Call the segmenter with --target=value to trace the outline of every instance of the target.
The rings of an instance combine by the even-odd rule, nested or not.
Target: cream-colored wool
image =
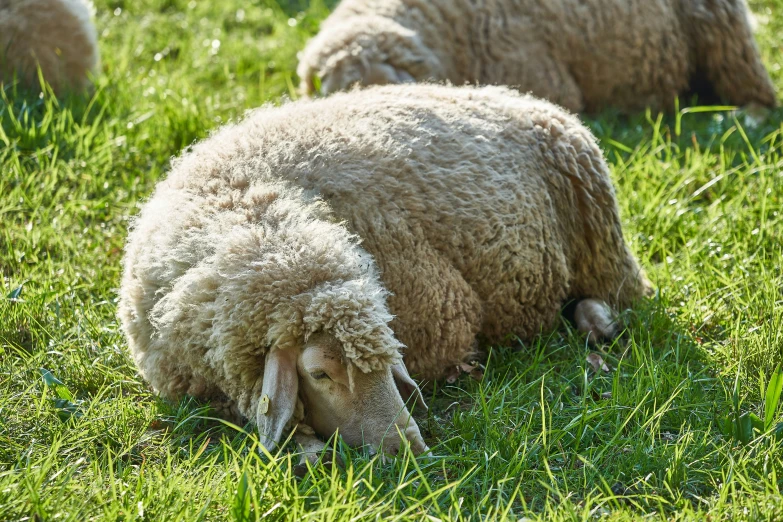
[[[96,30],[91,20],[91,4],[86,0],[0,0],[0,82],[10,82],[15,76],[27,87],[39,86],[37,69],[39,65],[45,79],[57,94],[69,89],[82,90],[89,86],[89,74],[97,71],[99,64]]]
[[[260,394],[265,353],[273,346],[299,351],[309,336],[321,331],[340,341],[345,358],[363,371],[382,369],[396,362],[403,344],[406,367],[422,378],[437,378],[449,367],[473,355],[477,333],[496,341],[511,333],[527,338],[554,326],[565,299],[588,296],[622,308],[646,293],[649,285],[624,242],[614,192],[605,163],[592,135],[577,119],[549,103],[499,87],[476,88],[412,85],[380,87],[254,111],[239,124],[227,126],[179,158],[136,220],[128,241],[118,310],[134,358],[143,376],[164,396],[230,397],[244,416],[253,419]]]
[[[506,84],[555,102],[574,112],[595,112],[611,106],[626,111],[672,108],[675,97],[706,90],[725,102],[737,105],[756,104],[769,107],[776,105],[774,88],[756,50],[746,0],[343,0],[303,51],[298,70],[304,92],[312,93],[320,77],[322,94],[331,93],[357,83],[365,85],[428,80],[449,81],[455,84]]]

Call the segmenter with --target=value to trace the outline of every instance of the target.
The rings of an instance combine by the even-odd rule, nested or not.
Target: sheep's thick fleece
[[[16,76],[26,87],[38,86],[38,66],[55,92],[61,92],[68,89],[82,90],[89,85],[89,73],[97,71],[99,64],[96,29],[91,19],[92,4],[86,0],[0,0],[0,82],[8,82]]]
[[[746,0],[343,0],[304,50],[298,69],[306,93],[316,90],[315,77],[321,78],[321,92],[334,92],[357,82],[364,85],[429,80],[447,80],[455,84],[471,83],[509,85],[560,104],[571,111],[595,112],[611,106],[629,112],[649,107],[671,109],[676,96],[686,96],[691,92],[709,93],[727,103],[739,105],[754,103],[770,107],[776,104],[775,90],[761,61],[752,33]]]
[[[402,345],[406,367],[420,377],[435,378],[473,354],[477,333],[496,341],[511,333],[526,339],[554,325],[563,302],[572,297],[595,297],[622,308],[647,292],[648,283],[624,241],[614,192],[605,163],[592,135],[576,118],[549,103],[499,87],[472,88],[414,85],[380,87],[254,111],[239,124],[227,126],[178,158],[136,220],[128,241],[120,297],[120,317],[134,358],[144,377],[164,396],[230,397],[251,420],[259,397],[265,352],[272,345],[297,349],[317,330],[332,334],[341,342],[345,358],[365,372],[398,362]]]

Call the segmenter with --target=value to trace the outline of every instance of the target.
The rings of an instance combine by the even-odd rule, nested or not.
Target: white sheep
[[[99,64],[96,30],[91,20],[91,4],[86,0],[0,0],[0,82],[11,82],[15,76],[27,88],[38,86],[38,69],[39,65],[45,79],[57,94],[67,90],[84,90],[89,84],[89,74],[97,72]]]
[[[370,85],[428,80],[449,81],[455,84],[503,84],[548,99],[574,112],[595,112],[611,106],[626,111],[672,108],[675,98],[700,93],[702,102],[721,101],[740,106],[755,104],[771,108],[777,103],[774,88],[759,57],[749,21],[750,13],[744,0],[654,0],[635,2],[622,0],[372,0],[343,0],[303,51],[298,70],[305,93],[315,92],[318,78],[322,94],[345,89],[354,84]]]
[[[264,444],[270,449],[298,422],[301,445],[314,446],[309,426],[324,437],[338,430],[347,443],[397,450],[399,427],[417,453],[427,448],[402,399],[424,404],[406,369],[424,378],[435,378],[473,354],[478,333],[493,343],[512,333],[526,339],[554,326],[564,302],[586,297],[577,307],[577,326],[597,337],[614,335],[612,307],[626,307],[649,291],[648,283],[624,242],[614,192],[605,163],[592,135],[577,119],[549,103],[499,87],[476,88],[414,85],[380,87],[258,110],[236,125],[227,126],[179,158],[136,220],[127,245],[120,294],[119,316],[140,372],[162,396],[176,400],[186,394],[229,404],[258,424]]]

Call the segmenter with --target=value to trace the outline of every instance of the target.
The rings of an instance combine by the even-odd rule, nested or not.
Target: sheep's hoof
[[[610,340],[615,338],[619,331],[619,327],[616,314],[607,304],[602,301],[594,299],[584,299],[578,303],[574,312],[574,320],[579,331],[587,335],[588,342],[593,344],[603,340]]]
[[[334,460],[332,450],[326,450],[318,453],[305,453],[301,455],[300,462],[292,469],[295,476],[302,478],[307,474],[308,468],[308,462],[310,465],[309,467],[315,467],[320,462],[324,469],[330,472],[334,463],[340,468],[344,468],[344,463],[341,456],[334,454]]]

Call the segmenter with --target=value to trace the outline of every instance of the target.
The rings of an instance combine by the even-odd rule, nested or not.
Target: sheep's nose
[[[400,452],[402,444],[406,443],[396,436],[394,437],[389,437],[384,440],[382,444],[381,450],[384,460],[389,457],[396,457]]]
[[[408,429],[405,433],[405,440],[396,437],[386,441],[383,450],[386,455],[393,456],[397,456],[400,452],[401,446],[404,444],[408,444],[412,453],[415,455],[420,455],[429,452],[429,449],[419,433],[418,429]]]
[[[416,440],[410,440],[411,450],[414,455],[430,454],[429,448],[423,440],[420,437]]]
[[[388,462],[388,459],[398,456],[401,450],[403,444],[409,444],[412,454],[417,455],[426,454],[431,456],[429,448],[419,435],[418,437],[403,441],[398,438],[390,438],[385,440],[382,446],[382,458],[383,462]],[[376,454],[375,449],[371,450],[371,455]]]
[[[414,455],[418,455],[429,452],[429,449],[422,437],[418,427],[414,422],[413,424],[408,425],[404,434],[407,441],[410,445],[410,449]]]
[[[380,448],[383,455],[387,457],[393,457],[398,455],[400,451],[401,445],[405,443],[403,442],[397,434],[395,434],[386,437],[383,441]]]

